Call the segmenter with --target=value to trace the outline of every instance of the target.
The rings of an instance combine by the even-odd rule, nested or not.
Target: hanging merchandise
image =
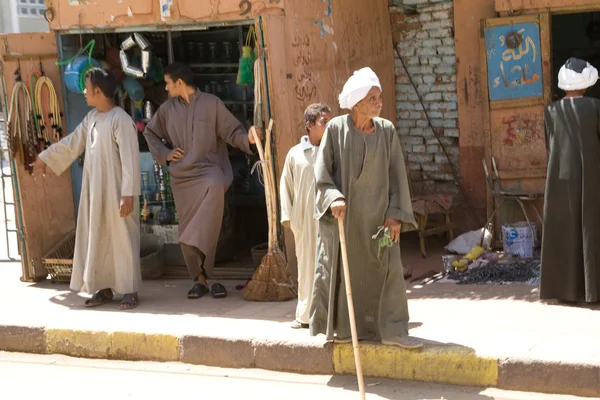
[[[87,45],[78,52],[75,56],[68,60],[55,63],[60,66],[66,65],[64,75],[66,88],[75,93],[83,93],[85,89],[85,76],[88,70],[95,68],[100,68],[100,63],[96,60],[92,58],[93,49],[95,45],[95,40],[91,40]],[[82,55],[87,51],[88,52],[87,56]]]
[[[37,80],[35,84],[35,88],[32,94],[32,98],[35,116],[35,122],[38,129],[38,134],[43,141],[43,148],[48,148],[51,144],[59,141],[62,136],[62,114],[59,108],[59,104],[55,88],[51,80],[46,76],[42,70],[41,75]]]
[[[146,101],[144,107],[144,117],[143,121],[146,123],[147,123],[153,118],[154,112],[154,108],[153,104],[149,101]]]
[[[33,71],[30,76],[29,81],[29,90],[31,97],[31,101],[33,109],[34,115],[36,112],[35,89],[37,82],[41,76],[41,73],[37,71]],[[44,143],[45,141],[40,126],[40,122],[36,115],[34,119],[34,123],[37,141],[37,151],[38,153],[42,151],[44,147]]]
[[[130,76],[124,78],[122,84],[124,89],[127,94],[133,102],[142,102],[145,96],[145,92],[143,86],[135,79]]]
[[[251,85],[254,83],[253,70],[254,62],[256,58],[253,48],[251,45],[254,34],[254,26],[250,26],[246,40],[245,44],[242,49],[242,56],[239,62],[239,69],[237,78],[236,82],[238,85],[245,86]]]
[[[158,215],[158,220],[161,225],[166,225],[170,224],[172,220],[172,216],[170,211],[167,205],[167,193],[165,175],[164,169],[160,166],[159,173],[159,189],[160,199],[162,203],[161,208]]]
[[[36,151],[37,141],[30,94],[26,86],[22,81],[19,67],[16,72],[16,82],[11,95],[7,125],[7,137],[9,148],[13,157],[19,152],[19,144],[21,145],[24,158],[24,163],[25,169],[31,173],[33,169],[29,166],[35,161],[37,153]]]
[[[121,49],[119,54],[121,63],[121,67],[125,74],[135,78],[146,78],[152,63],[152,59],[151,46],[148,40],[142,35],[138,33],[135,33],[127,37],[121,44]],[[141,52],[141,69],[130,64],[129,58],[126,52],[136,46],[136,44]]]

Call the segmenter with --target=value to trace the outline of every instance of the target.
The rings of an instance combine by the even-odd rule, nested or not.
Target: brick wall
[[[442,192],[457,193],[449,162],[428,123],[425,112],[426,110],[433,126],[445,147],[455,170],[459,172],[459,136],[456,86],[455,47],[453,35],[453,0],[390,0],[390,14],[394,40],[423,102],[424,108],[420,103],[414,88],[411,84],[397,54],[395,58],[397,126],[401,139],[415,194]]]

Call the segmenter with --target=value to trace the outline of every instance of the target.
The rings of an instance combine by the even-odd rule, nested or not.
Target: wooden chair
[[[454,230],[455,226],[451,220],[450,209],[447,210],[440,206],[432,207],[433,205],[438,203],[434,200],[436,195],[427,196],[429,195],[414,196],[412,182],[409,178],[409,186],[413,205],[414,205],[421,201],[425,202],[423,214],[415,212],[414,213],[417,224],[417,229],[419,237],[420,247],[421,253],[424,258],[427,258],[425,243],[425,239],[430,236],[446,233],[448,241],[452,241],[454,238]],[[431,225],[430,215],[434,215],[437,214],[442,214],[443,222]],[[450,205],[452,202],[453,194],[441,193],[436,196],[450,196]],[[427,211],[432,208],[436,209],[436,211],[432,213]]]
[[[491,160],[494,176],[492,177],[489,172],[485,159],[482,162],[488,188],[494,199],[498,200],[499,203],[490,216],[485,226],[487,227],[491,225],[496,214],[505,202],[510,201],[514,201],[518,203],[522,211],[530,229],[533,239],[532,244],[535,248],[535,231],[526,211],[525,202],[531,202],[541,200],[544,198],[544,193],[531,193],[505,190],[502,185],[494,156]],[[534,205],[534,209],[537,217],[540,222],[540,227],[543,227],[543,220],[537,208]],[[483,234],[482,236],[482,244],[483,242]],[[490,231],[493,233],[493,229]]]

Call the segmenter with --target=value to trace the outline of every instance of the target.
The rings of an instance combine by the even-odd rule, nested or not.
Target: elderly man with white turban
[[[598,71],[586,61],[570,58],[559,71],[559,87],[566,92],[565,97],[547,107],[544,115],[547,146],[549,157],[546,186],[542,245],[540,298],[548,300],[556,300],[568,302],[598,302],[600,292],[600,100],[582,95],[598,81]]]
[[[332,119],[328,125],[319,149],[315,166],[316,190],[316,217],[319,222],[319,235],[317,247],[317,258],[309,325],[312,335],[325,334],[328,341],[351,342],[351,334],[345,288],[342,273],[337,218],[344,218],[352,292],[359,340],[379,340],[383,343],[412,349],[422,347],[421,341],[408,335],[409,312],[399,245],[398,241],[402,223],[415,224],[402,148],[393,123],[379,117],[382,109],[381,85],[375,73],[368,67],[355,72],[345,85],[339,99],[341,108],[352,110],[349,114]],[[394,244],[380,249],[374,237],[383,226],[387,227]]]

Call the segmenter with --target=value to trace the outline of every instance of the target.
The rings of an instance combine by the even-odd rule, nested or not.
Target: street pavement
[[[230,369],[196,366],[178,363],[135,362],[80,359],[57,355],[38,355],[0,352],[0,399],[12,400],[31,399],[57,400],[134,399],[152,400],[203,399],[235,400],[308,399],[324,399],[333,400],[360,399],[355,378],[347,376],[313,375],[302,375],[254,369]],[[380,379],[367,379],[367,399],[424,400],[575,400],[584,398],[571,396],[529,393],[491,389],[428,384]]]

